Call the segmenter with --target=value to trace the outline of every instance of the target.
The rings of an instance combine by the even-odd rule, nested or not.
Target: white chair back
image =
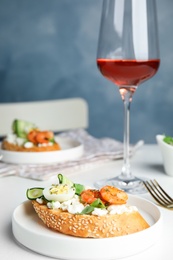
[[[0,103],[0,136],[3,136],[11,132],[11,126],[14,119],[19,119],[29,121],[35,123],[40,129],[45,130],[51,130],[55,132],[73,129],[78,128],[88,128],[88,104],[84,99],[80,98],[70,98],[68,99],[64,99],[44,101],[25,102],[13,103]]]

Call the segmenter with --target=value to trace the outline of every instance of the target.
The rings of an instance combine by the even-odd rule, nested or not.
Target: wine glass
[[[97,58],[97,65],[102,75],[117,85],[119,89],[120,95],[124,104],[124,163],[122,169],[121,174],[111,179],[103,180],[96,182],[96,186],[100,187],[104,185],[113,185],[130,193],[141,193],[146,192],[142,180],[137,177],[132,175],[129,159],[129,137],[130,103],[131,105],[133,95],[140,84],[154,76],[158,69],[160,63],[157,25],[156,0],[103,0],[102,12],[99,36]]]

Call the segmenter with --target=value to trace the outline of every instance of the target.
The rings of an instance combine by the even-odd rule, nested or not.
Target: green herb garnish
[[[90,206],[98,208],[105,208],[105,206],[102,201],[98,198],[99,199],[97,199],[93,202],[90,204]]]
[[[169,136],[165,136],[163,139],[164,142],[170,145],[173,145],[173,138]]]
[[[92,212],[92,210],[93,212],[95,208],[103,208],[101,209],[106,208],[102,201],[98,198],[99,199],[97,199],[89,205],[85,207],[81,213],[79,214],[91,214]]]
[[[80,215],[85,214],[90,214],[94,209],[94,207],[89,205],[85,207],[80,214]]]
[[[78,184],[74,183],[74,185],[72,186],[74,186],[76,190],[75,194],[80,195],[83,190],[85,190],[85,186],[81,184]]]

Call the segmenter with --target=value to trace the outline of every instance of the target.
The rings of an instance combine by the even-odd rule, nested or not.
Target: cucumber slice
[[[13,132],[19,137],[24,138],[26,138],[28,132],[32,129],[36,128],[36,125],[32,123],[22,120],[19,120],[17,119],[13,121],[12,128]]]
[[[26,195],[29,200],[34,200],[38,198],[41,198],[43,196],[43,192],[44,188],[37,187],[33,188],[27,189]]]
[[[73,186],[75,184],[73,182],[63,175],[62,174],[58,174],[58,179],[60,184],[66,184],[70,186]]]

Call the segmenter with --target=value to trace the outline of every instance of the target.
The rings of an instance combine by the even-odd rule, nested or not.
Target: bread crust
[[[30,148],[24,148],[26,147],[16,145],[8,142],[9,141],[3,140],[2,145],[2,149],[4,150],[20,152],[43,152],[54,151],[61,150],[61,148],[59,144],[57,143],[52,144],[54,145],[48,146],[42,146],[40,147],[36,146],[36,145]]]
[[[131,234],[145,229],[149,227],[149,225],[141,215],[138,211],[127,212],[120,214],[115,214],[111,215],[109,214],[102,216],[88,215],[74,214],[64,211],[60,209],[49,209],[46,205],[40,204],[34,200],[32,202],[34,208],[40,219],[44,222],[47,227],[64,234],[79,237],[88,238],[86,237],[95,238],[103,238],[121,236]]]

